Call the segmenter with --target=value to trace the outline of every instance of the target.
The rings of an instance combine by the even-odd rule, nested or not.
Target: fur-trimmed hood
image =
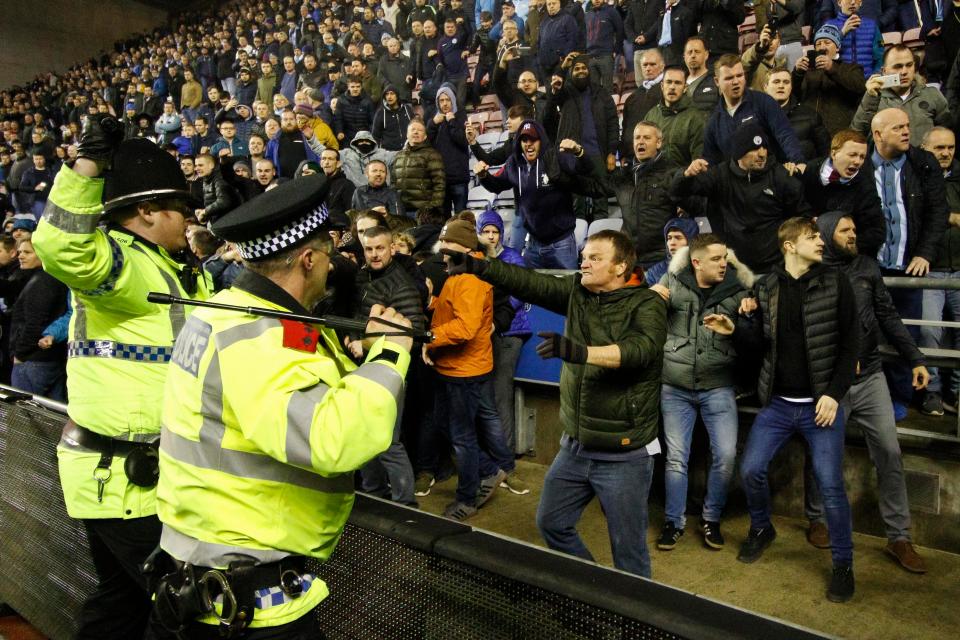
[[[727,247],[727,257],[728,267],[733,267],[737,278],[741,285],[748,289],[752,288],[756,278],[754,272],[746,265],[740,262],[732,249]],[[689,246],[677,250],[669,263],[668,272],[677,277],[686,267],[691,266],[689,252]]]

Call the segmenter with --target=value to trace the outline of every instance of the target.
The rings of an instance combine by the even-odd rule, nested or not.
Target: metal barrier
[[[825,637],[806,629],[621,572],[602,567],[370,497],[360,495],[337,550],[327,563],[313,567],[329,585],[332,593],[317,610],[321,624],[329,639],[430,640],[544,639],[713,639],[768,638],[808,640]],[[80,605],[95,584],[83,525],[67,517],[59,485],[55,452],[64,418],[62,406],[0,387],[0,567],[0,601],[6,602],[43,633],[56,640],[72,637]]]

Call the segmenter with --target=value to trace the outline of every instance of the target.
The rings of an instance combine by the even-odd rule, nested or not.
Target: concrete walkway
[[[956,637],[960,630],[960,555],[919,548],[930,570],[926,575],[908,574],[883,553],[885,539],[859,534],[854,534],[856,597],[846,605],[827,602],[825,593],[831,567],[829,550],[815,549],[805,541],[805,521],[774,517],[778,538],[759,561],[749,566],[736,560],[737,549],[745,536],[750,522],[744,511],[731,513],[722,524],[727,547],[716,552],[704,546],[696,528],[698,517],[688,515],[687,531],[674,551],[657,551],[654,543],[662,521],[662,507],[651,503],[649,537],[654,579],[692,592],[809,627],[837,637],[877,640],[938,639]],[[502,488],[467,524],[544,546],[535,524],[535,514],[546,466],[518,460],[518,471],[533,489],[529,495],[515,496]],[[612,565],[605,520],[596,500],[587,508],[578,530],[599,563]],[[454,500],[455,477],[435,486],[429,496],[419,499],[422,509],[440,515],[445,505]]]

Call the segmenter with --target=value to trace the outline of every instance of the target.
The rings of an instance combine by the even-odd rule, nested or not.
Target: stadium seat
[[[902,33],[898,32],[886,32],[882,34],[883,42],[883,46],[891,46],[899,44],[902,42],[903,37]]]
[[[589,226],[587,232],[587,238],[602,230],[608,230],[618,231],[622,228],[623,222],[622,218],[607,218],[593,221]]]
[[[588,224],[586,220],[577,217],[574,233],[578,252],[582,250],[586,240],[588,229]]]
[[[802,34],[802,42],[806,44],[815,44],[811,40],[813,34],[812,29],[809,25],[805,25],[801,28]]]
[[[746,18],[743,23],[739,24],[739,33],[742,34],[749,32],[752,32],[757,30],[756,16],[753,14],[749,14]]]
[[[921,32],[920,28],[915,28],[903,32],[902,37],[902,44],[903,44],[911,48],[921,48],[925,44],[921,36]]]

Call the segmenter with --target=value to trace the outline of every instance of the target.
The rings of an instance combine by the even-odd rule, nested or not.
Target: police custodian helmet
[[[140,202],[161,199],[180,198],[187,202],[193,202],[189,187],[176,159],[149,140],[138,138],[122,142],[113,158],[113,168],[105,174],[104,197],[104,214]]]
[[[248,261],[267,258],[332,228],[326,203],[329,190],[328,182],[324,174],[319,173],[294,179],[264,193],[236,208],[213,223],[210,230],[218,237],[234,243],[241,257]]]

